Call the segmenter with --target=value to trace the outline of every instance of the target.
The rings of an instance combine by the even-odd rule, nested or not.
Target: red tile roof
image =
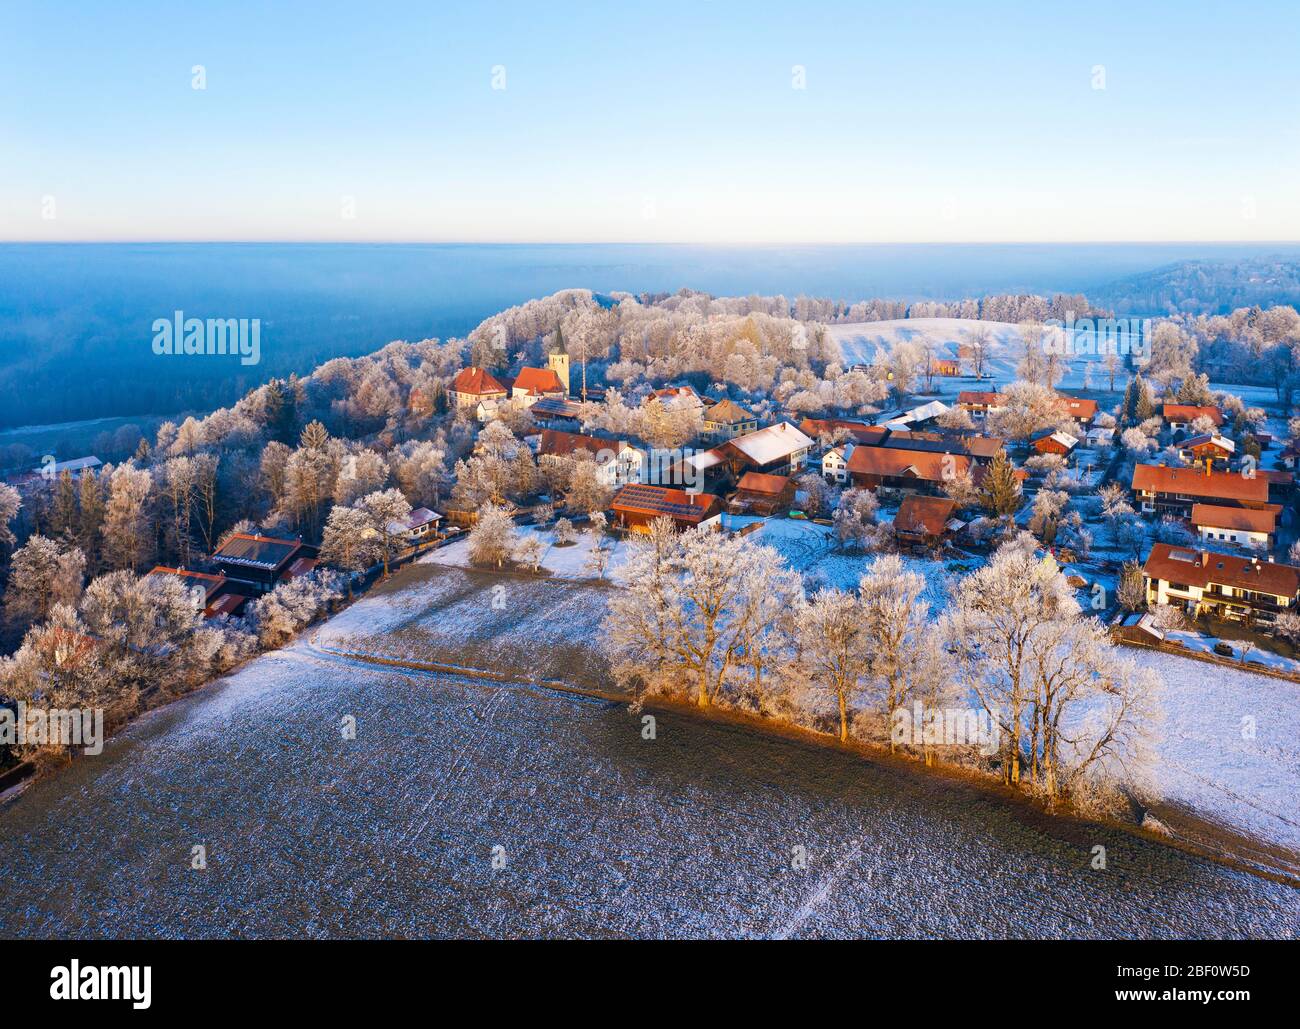
[[[479,396],[488,396],[497,395],[504,396],[507,392],[502,384],[484,369],[473,366],[462,369],[457,375],[450,386],[450,391]]]
[[[855,474],[891,477],[914,477],[925,481],[940,482],[945,480],[945,468],[950,469],[949,475],[959,475],[970,470],[971,461],[967,456],[925,451],[879,447],[859,446],[854,449],[847,462],[848,471]]]
[[[512,384],[512,390],[523,390],[529,395],[541,395],[549,393],[558,393],[562,394],[566,392],[562,383],[554,369],[548,368],[542,369],[530,367],[523,367]]]
[[[1185,422],[1189,423],[1203,416],[1208,418],[1217,426],[1222,426],[1224,418],[1219,408],[1215,406],[1206,406],[1171,404],[1163,404],[1163,418],[1167,421]]]
[[[1258,476],[1249,479],[1235,472],[1215,471],[1207,473],[1198,468],[1181,468],[1139,464],[1134,467],[1132,486],[1133,490],[1143,490],[1154,493],[1179,494],[1195,497],[1232,500],[1245,503],[1263,504],[1268,501],[1268,480]]]
[[[958,405],[967,405],[997,407],[1004,406],[1005,397],[1000,393],[992,391],[960,391],[957,398]]]
[[[865,443],[878,442],[890,432],[882,426],[872,425],[845,419],[822,419],[804,418],[799,427],[807,435],[814,438],[824,434],[830,435],[837,429],[846,429],[856,442]]]
[[[1192,506],[1191,521],[1193,526],[1254,532],[1272,534],[1276,529],[1277,517],[1281,509],[1280,505],[1271,505],[1258,509],[1239,508],[1197,503]]]
[[[1083,421],[1091,421],[1097,413],[1098,405],[1095,400],[1076,398],[1061,394],[1060,399],[1065,410],[1071,417]]]
[[[790,482],[790,477],[786,476],[766,474],[751,471],[745,473],[738,482],[737,490],[779,496],[787,487]]]
[[[895,531],[918,535],[941,536],[956,507],[955,501],[945,497],[926,497],[915,495],[908,495],[902,502],[894,520]]]
[[[1153,547],[1144,567],[1145,574],[1152,579],[1159,579],[1183,586],[1194,586],[1203,589],[1211,584],[1262,592],[1277,596],[1295,598],[1300,590],[1300,568],[1247,557],[1157,543]]]
[[[542,432],[538,451],[539,455],[556,457],[569,455],[577,451],[586,451],[594,456],[605,455],[609,457],[616,455],[628,446],[625,442],[578,433],[547,429]]]

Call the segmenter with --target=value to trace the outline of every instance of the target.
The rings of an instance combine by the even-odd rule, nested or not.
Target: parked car
[[[1214,645],[1213,649],[1214,653],[1223,656],[1231,657],[1234,653],[1233,647],[1225,642],[1219,642]]]

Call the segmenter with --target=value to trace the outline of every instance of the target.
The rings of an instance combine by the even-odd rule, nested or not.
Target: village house
[[[736,437],[714,449],[737,479],[746,471],[756,471],[769,474],[786,475],[795,474],[804,464],[814,441],[793,425],[784,421],[751,433]]]
[[[1193,505],[1190,517],[1191,524],[1202,540],[1208,542],[1231,542],[1246,546],[1271,549],[1275,538],[1278,515],[1282,509],[1277,505],[1267,505],[1258,509],[1231,507],[1198,503]]]
[[[892,430],[919,429],[935,425],[939,417],[951,410],[948,405],[936,400],[912,408],[902,412],[885,423],[885,428]]]
[[[597,477],[602,484],[609,488],[642,481],[646,455],[640,450],[624,441],[576,433],[547,429],[541,435],[538,450],[539,464],[554,464],[579,452],[586,452],[594,458],[598,470]]]
[[[508,392],[504,385],[483,368],[471,366],[461,369],[448,388],[448,395],[451,406],[458,409],[477,409],[480,404],[493,404],[507,398]]]
[[[799,424],[800,430],[813,439],[830,438],[841,432],[852,442],[872,444],[882,441],[888,434],[888,430],[881,426],[872,425],[859,421],[837,418],[817,419],[806,417]]]
[[[1278,613],[1295,609],[1300,587],[1300,569],[1254,557],[1240,556],[1157,543],[1146,560],[1144,571],[1148,604],[1173,606],[1186,611],[1192,617],[1206,615],[1222,620],[1243,622],[1262,631],[1272,631]]]
[[[850,443],[846,445],[829,449],[821,457],[821,471],[823,476],[828,483],[841,484],[847,483],[849,476],[847,465],[848,457],[852,452],[854,448]]]
[[[724,399],[703,411],[703,431],[706,437],[717,441],[725,440],[756,431],[758,427],[758,417],[729,399]]]
[[[900,545],[931,547],[937,546],[958,523],[953,517],[957,503],[948,497],[910,495],[903,498],[893,523],[895,536]]]
[[[920,493],[930,495],[938,495],[944,483],[972,471],[973,463],[968,456],[940,452],[859,446],[854,449],[847,462],[847,469],[855,486],[887,493]]]
[[[231,583],[225,576],[221,575],[159,565],[146,574],[150,577],[172,576],[180,579],[192,592],[196,606],[202,609],[206,619],[222,615],[235,615],[242,611],[248,598],[234,591]]]
[[[1164,404],[1162,408],[1162,418],[1168,424],[1172,431],[1184,431],[1191,428],[1194,422],[1203,417],[1208,419],[1218,428],[1224,424],[1224,416],[1217,406],[1207,406],[1172,404]]]
[[[698,393],[689,385],[682,385],[678,386],[671,386],[652,390],[643,403],[648,403],[656,398],[662,405],[669,407],[679,404],[688,404],[702,408],[704,404]]]
[[[989,463],[1004,447],[1004,441],[998,438],[962,432],[956,433],[952,432],[892,430],[877,445],[889,448],[962,455],[980,464]]]
[[[1133,470],[1132,487],[1136,505],[1143,513],[1170,514],[1185,518],[1190,516],[1192,506],[1198,502],[1230,506],[1259,508],[1269,502],[1269,482],[1260,476],[1249,477],[1236,473],[1188,468],[1173,468],[1162,465],[1137,464]]]
[[[1031,436],[1031,445],[1033,450],[1039,454],[1052,454],[1064,457],[1068,457],[1079,444],[1079,440],[1068,433],[1058,430],[1047,430]]]
[[[1212,468],[1216,465],[1226,469],[1235,453],[1236,442],[1215,432],[1192,437],[1184,441],[1178,448],[1179,456],[1190,465],[1196,465]]]
[[[227,579],[247,585],[260,592],[269,591],[282,580],[306,573],[299,561],[314,561],[314,551],[304,546],[301,539],[285,539],[245,533],[234,533],[211,555],[211,561]]]
[[[646,533],[654,519],[668,517],[679,530],[700,526],[715,529],[721,526],[722,502],[716,495],[705,493],[691,493],[675,488],[643,484],[631,484],[621,487],[615,494],[610,505],[611,521],[617,528],[634,533]]]
[[[413,510],[406,520],[399,522],[395,521],[388,524],[388,532],[390,536],[401,536],[408,545],[417,546],[437,536],[439,525],[443,519],[442,515],[428,508],[421,507]]]
[[[1005,396],[995,391],[959,391],[956,406],[967,411],[973,415],[984,416],[991,410],[1005,406]]]
[[[1095,400],[1078,398],[1058,393],[1058,397],[1065,414],[1085,429],[1089,426],[1095,418],[1098,410],[1098,405]]]
[[[961,365],[958,359],[949,357],[933,358],[930,365],[931,374],[943,377],[957,377],[961,375]]]
[[[554,368],[549,367],[544,369],[529,367],[523,367],[511,384],[511,399],[516,400],[529,407],[545,397],[563,399],[567,394],[567,388]]]
[[[732,513],[751,513],[764,516],[769,516],[789,510],[794,501],[795,489],[793,480],[790,476],[770,475],[757,472],[746,472],[738,482],[737,490],[728,503]]]

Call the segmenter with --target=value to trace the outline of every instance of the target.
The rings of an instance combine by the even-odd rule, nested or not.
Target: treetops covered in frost
[[[808,595],[799,574],[789,569],[776,551],[748,540],[692,529],[679,534],[663,519],[640,541],[623,574],[627,587],[611,597],[603,640],[617,679],[633,692],[681,697],[700,706],[724,705],[835,732],[843,742],[855,738],[912,749],[932,762],[939,753],[924,737],[900,740],[893,731],[896,712],[973,704],[996,729],[994,745],[979,757],[974,750],[954,751],[968,761],[993,761],[1006,781],[1057,799],[1088,805],[1113,798],[1120,783],[1145,787],[1156,678],[1120,655],[1101,624],[1085,616],[1055,564],[1038,556],[1035,542],[1024,533],[1000,547],[986,567],[954,584],[952,605],[938,616],[929,610],[926,581],[893,554],[875,558],[855,590],[822,589]]]

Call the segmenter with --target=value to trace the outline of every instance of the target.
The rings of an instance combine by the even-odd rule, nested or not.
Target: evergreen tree
[[[1156,406],[1154,393],[1149,383],[1139,375],[1134,380],[1137,393],[1135,408],[1135,424],[1140,423],[1154,416],[1156,412]]]
[[[79,516],[77,528],[77,536],[80,546],[87,556],[89,566],[92,570],[98,566],[100,536],[104,515],[104,504],[100,481],[93,469],[86,469],[81,476],[79,486]]]
[[[324,425],[318,420],[313,420],[302,431],[299,441],[301,447],[308,450],[323,450],[328,443],[330,436]]]
[[[981,488],[981,498],[986,509],[999,516],[1013,515],[1021,505],[1020,487],[1011,463],[1004,450],[997,453],[988,467]]]
[[[1119,422],[1121,426],[1130,426],[1135,424],[1138,398],[1138,390],[1134,379],[1130,379],[1126,387],[1120,410]]]
[[[70,469],[64,469],[61,473],[55,488],[50,520],[51,532],[58,538],[66,540],[75,537],[77,533],[77,503],[76,492],[72,475]]]

